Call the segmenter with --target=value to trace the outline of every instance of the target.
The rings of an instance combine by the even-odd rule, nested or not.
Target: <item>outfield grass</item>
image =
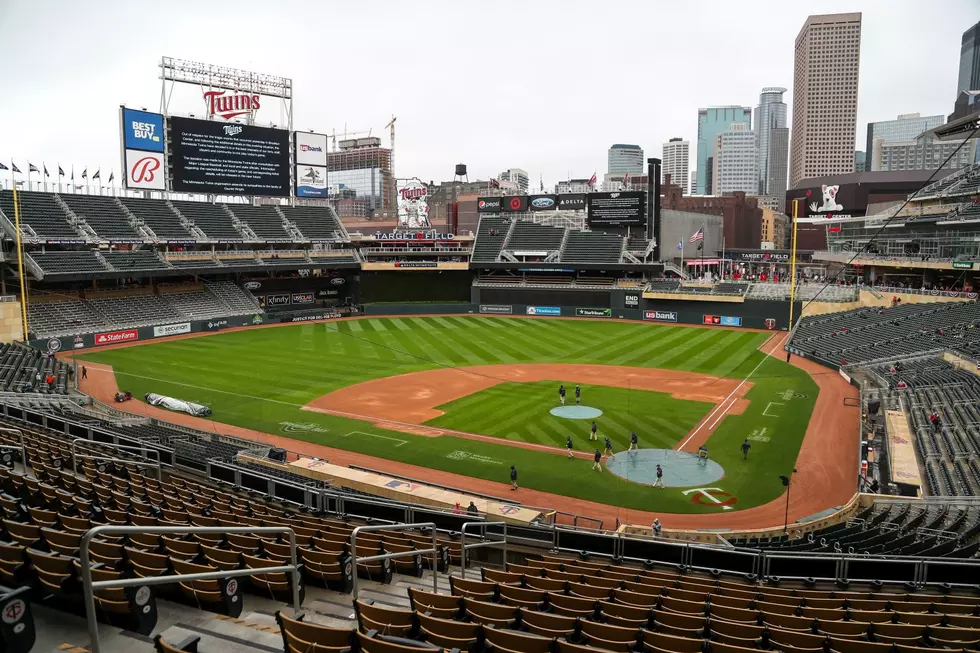
[[[676,399],[665,393],[601,386],[582,385],[582,405],[600,409],[604,412],[596,421],[599,443],[588,440],[592,420],[560,418],[548,412],[558,405],[557,390],[559,383],[564,383],[567,389],[567,405],[574,405],[575,379],[559,379],[552,381],[525,383],[503,383],[437,407],[446,414],[425,423],[434,426],[498,436],[504,439],[526,441],[559,447],[566,447],[566,437],[572,437],[575,450],[593,450],[609,437],[616,452],[629,447],[630,434],[635,431],[643,448],[672,448],[714,407],[711,403]]]
[[[751,507],[775,498],[783,490],[776,477],[792,470],[818,390],[806,373],[756,350],[768,334],[639,323],[551,319],[507,319],[460,316],[456,317],[378,318],[247,330],[94,353],[80,353],[78,358],[113,365],[120,387],[138,396],[151,391],[212,406],[214,420],[273,433],[284,433],[282,422],[310,423],[329,432],[289,433],[290,437],[440,470],[505,482],[510,463],[519,467],[522,486],[627,507],[679,512],[713,512],[717,509],[695,505],[678,490],[655,490],[606,475],[589,475],[590,461],[564,459],[548,453],[452,437],[428,438],[380,429],[362,421],[298,410],[320,395],[362,381],[436,367],[530,362],[607,364],[682,370],[741,379],[755,369],[749,407],[742,415],[728,416],[708,440],[713,459],[725,466],[726,477],[715,485],[740,497],[736,508]],[[750,460],[743,464],[737,449],[744,436],[763,430],[768,441],[754,441]],[[493,411],[478,403],[466,411],[470,420],[493,420]],[[406,442],[403,446],[392,446],[392,437]],[[803,397],[784,401],[785,392]]]

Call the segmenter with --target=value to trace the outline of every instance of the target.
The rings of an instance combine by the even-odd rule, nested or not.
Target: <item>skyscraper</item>
[[[962,37],[957,90],[957,96],[964,91],[980,90],[980,21],[977,24],[964,32]]]
[[[680,138],[671,138],[668,142],[663,144],[662,169],[662,175],[670,175],[672,183],[681,187],[684,195],[690,194],[689,183],[689,142]]]
[[[526,170],[516,168],[511,168],[501,173],[497,178],[501,181],[506,181],[516,185],[517,188],[523,193],[527,193],[529,186],[529,176]]]
[[[729,130],[732,124],[738,123],[747,125],[747,129],[751,129],[752,109],[744,106],[718,106],[698,109],[698,136],[696,157],[697,175],[697,188],[701,194],[711,194],[712,185],[709,181],[712,175],[712,165],[709,161],[713,154],[715,143],[715,138],[718,134]]]
[[[790,187],[795,187],[802,179],[854,172],[855,139],[862,17],[860,13],[809,15],[795,41],[793,111],[790,165]]]
[[[786,188],[786,171],[788,155],[788,143],[777,135],[778,143],[771,142],[774,130],[787,129],[787,105],[781,100],[787,89],[780,87],[767,87],[761,91],[759,103],[755,110],[754,130],[758,152],[758,177],[759,181],[758,194],[777,197],[784,196]]]
[[[715,146],[713,154],[712,195],[723,195],[741,191],[747,194],[756,194],[758,186],[758,154],[755,135],[745,123],[733,123],[729,130],[719,133],[715,139]]]
[[[899,114],[896,120],[872,122],[868,123],[865,154],[867,171],[881,171],[881,144],[898,141],[911,141],[927,130],[943,125],[945,121],[944,116],[940,115],[922,117],[919,113]]]
[[[643,150],[638,145],[630,144],[613,144],[608,151],[607,172],[610,174],[634,173],[639,174],[644,172],[643,166],[644,162],[643,155]]]

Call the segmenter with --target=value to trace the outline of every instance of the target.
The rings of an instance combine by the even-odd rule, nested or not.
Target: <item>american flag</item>
[[[690,237],[688,242],[691,243],[697,242],[703,240],[704,236],[704,227],[702,227]]]
[[[590,187],[594,185],[597,181],[597,173],[596,175],[595,171],[587,183],[587,186]]]

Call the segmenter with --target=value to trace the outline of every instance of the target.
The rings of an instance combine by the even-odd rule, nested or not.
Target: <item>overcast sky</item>
[[[756,103],[762,86],[783,86],[791,90],[784,99],[792,107],[793,41],[808,14],[863,11],[857,144],[862,150],[867,122],[893,118],[900,113],[949,114],[954,100],[961,33],[980,19],[979,0],[747,0],[624,0],[609,3],[539,0],[485,2],[366,0],[334,2],[168,0],[156,1],[0,0],[0,40],[6,53],[0,96],[0,162],[12,159],[26,172],[26,163],[96,168],[119,171],[119,104],[159,109],[158,62],[162,54],[290,77],[294,80],[294,127],[330,133],[371,129],[387,143],[386,122],[397,115],[396,176],[436,180],[452,179],[454,163],[466,162],[471,178],[486,178],[512,166],[529,170],[535,189],[542,174],[547,188],[565,178],[605,173],[607,147],[616,142],[640,144],[648,156],[660,156],[663,141],[678,135],[696,141],[698,107]],[[175,113],[201,112],[200,90],[192,87],[174,95],[170,109]]]

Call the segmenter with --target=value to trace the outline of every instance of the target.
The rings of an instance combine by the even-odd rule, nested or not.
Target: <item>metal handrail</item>
[[[358,575],[357,566],[358,562],[367,562],[427,554],[432,553],[433,594],[438,592],[437,578],[438,554],[436,534],[436,526],[434,522],[426,522],[424,523],[402,524],[388,524],[356,527],[351,533],[352,577],[352,598],[356,601],[358,597]],[[430,528],[432,533],[432,549],[415,550],[395,553],[390,553],[358,558],[357,553],[357,533],[380,530],[389,530],[393,531],[417,529]]]
[[[20,449],[22,457],[22,461],[25,469],[29,466],[26,444],[24,433],[21,429],[6,427],[0,427],[0,432],[13,433],[19,435],[20,443],[19,448],[15,445],[2,445],[0,448]]]
[[[127,445],[121,445],[110,443],[95,442],[87,438],[74,438],[71,443],[71,453],[73,464],[73,471],[77,474],[78,470],[76,461],[77,443],[86,443],[90,449],[96,450],[100,446],[115,449],[137,451],[141,453],[146,458],[146,453],[152,453],[156,454],[156,462],[159,468],[161,464],[159,451],[155,449],[151,449],[144,446],[138,447]]]
[[[145,461],[117,458],[104,455],[89,455],[77,454],[75,459],[92,460],[100,460],[106,462],[120,463],[128,465],[132,465],[157,468],[157,480],[162,482],[162,468],[160,462],[150,461]],[[73,460],[73,465],[76,463]]]
[[[465,579],[467,564],[466,551],[474,549],[491,547],[498,548],[502,548],[503,554],[503,567],[506,568],[508,547],[507,546],[507,522],[485,521],[477,521],[475,522],[467,522],[462,525],[460,542],[461,548],[460,577]],[[492,526],[496,526],[503,525],[502,540],[496,540],[479,542],[466,546],[466,533],[468,527],[477,527],[481,529],[483,538],[486,538],[486,528]]]
[[[90,529],[83,535],[80,545],[80,562],[86,614],[91,653],[100,653],[98,626],[94,600],[95,590],[104,589],[169,584],[182,581],[215,580],[244,576],[274,573],[291,573],[294,615],[300,612],[300,569],[303,565],[297,564],[297,547],[295,531],[288,527],[246,527],[122,526],[106,525]],[[131,534],[185,534],[189,533],[216,534],[238,533],[247,534],[260,534],[287,533],[290,540],[290,564],[281,566],[218,571],[201,573],[93,581],[91,572],[90,543],[98,534]]]

